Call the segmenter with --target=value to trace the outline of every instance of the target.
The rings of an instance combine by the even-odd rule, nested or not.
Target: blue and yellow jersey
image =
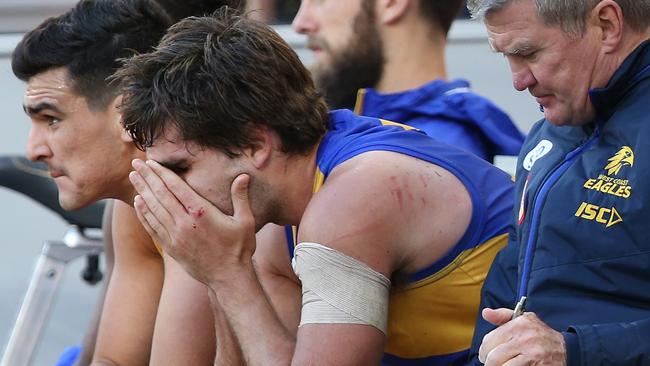
[[[355,116],[351,111],[331,111],[329,130],[320,144],[317,157],[318,168],[314,182],[314,192],[318,191],[332,171],[340,164],[351,158],[369,151],[387,151],[405,154],[433,163],[451,172],[463,183],[471,197],[473,209],[471,221],[465,234],[452,250],[427,268],[409,275],[405,285],[392,287],[390,298],[387,342],[382,365],[437,365],[464,364],[470,346],[480,299],[480,292],[484,278],[496,253],[506,244],[508,227],[512,205],[512,182],[510,176],[475,156],[432,139],[425,134],[404,125],[375,118]],[[291,256],[296,242],[296,227],[287,227],[286,232]]]
[[[442,80],[434,80],[417,88],[397,93],[383,94],[371,88],[359,90],[354,112],[360,115],[388,119],[418,128],[429,135],[446,143],[473,153],[491,163],[495,155],[517,155],[525,138],[507,115],[489,100],[472,92],[467,81],[460,79],[450,81]]]

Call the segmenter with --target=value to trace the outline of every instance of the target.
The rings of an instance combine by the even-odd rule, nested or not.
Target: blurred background
[[[66,229],[63,220],[21,195],[0,187],[0,349],[4,350],[35,264],[44,240],[60,240]],[[513,89],[506,61],[502,56],[492,53],[489,48],[482,23],[467,19],[466,14],[462,14],[451,29],[447,63],[451,78],[462,77],[470,81],[475,91],[491,99],[509,114],[523,132],[528,132],[532,123],[543,117],[533,99],[526,93],[518,93]],[[0,0],[0,131],[0,154],[25,154],[25,142],[29,129],[29,121],[22,111],[23,84],[12,75],[10,64],[11,52],[23,33],[35,26],[47,17],[62,13],[74,4],[76,0]],[[91,287],[81,281],[79,276],[85,261],[79,260],[68,266],[40,347],[34,358],[34,365],[53,365],[59,354],[64,348],[79,342],[94,307],[99,286]],[[277,5],[274,22],[277,30],[298,52],[305,64],[310,65],[310,54],[304,47],[304,39],[292,31],[289,24],[299,4],[299,0],[280,0]]]

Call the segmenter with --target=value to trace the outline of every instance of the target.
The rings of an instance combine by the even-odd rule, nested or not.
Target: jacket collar
[[[616,110],[619,102],[633,89],[643,80],[650,78],[650,40],[646,40],[637,47],[624,61],[612,77],[606,87],[593,89],[589,91],[590,99],[596,111],[597,119],[603,121],[608,120]]]

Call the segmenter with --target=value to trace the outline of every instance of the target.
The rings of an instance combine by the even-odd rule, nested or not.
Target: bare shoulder
[[[440,257],[462,237],[470,221],[472,208],[469,193],[461,182],[446,169],[420,159],[393,152],[376,151],[362,154],[342,164],[332,171],[322,187],[309,203],[300,225],[300,241],[313,241],[332,247],[360,260],[386,275],[398,270],[416,270],[420,261],[430,263]]]
[[[149,254],[161,258],[159,253],[152,239],[141,224],[137,216],[133,207],[121,201],[115,200],[112,216],[112,236],[116,251],[120,251],[120,247],[128,246],[127,250],[140,252],[144,254]]]
[[[288,248],[288,243],[285,236],[285,227],[274,224],[267,224],[256,234],[256,250],[253,256],[254,263],[256,268],[259,272],[270,273],[283,276],[297,281],[290,265],[290,256]]]

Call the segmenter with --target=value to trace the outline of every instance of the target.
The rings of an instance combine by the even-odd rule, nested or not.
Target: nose
[[[303,0],[300,4],[299,10],[293,20],[292,25],[293,30],[297,33],[309,35],[314,33],[316,29],[316,25],[314,21],[313,12],[313,5],[311,4],[311,0]]]
[[[29,133],[27,143],[27,157],[32,161],[39,161],[51,157],[52,153],[47,143],[45,133],[40,126],[32,126]]]
[[[515,56],[510,56],[508,60],[512,75],[513,85],[514,88],[519,91],[523,91],[530,88],[536,84],[537,82],[532,72],[528,66],[524,61],[520,60]]]

